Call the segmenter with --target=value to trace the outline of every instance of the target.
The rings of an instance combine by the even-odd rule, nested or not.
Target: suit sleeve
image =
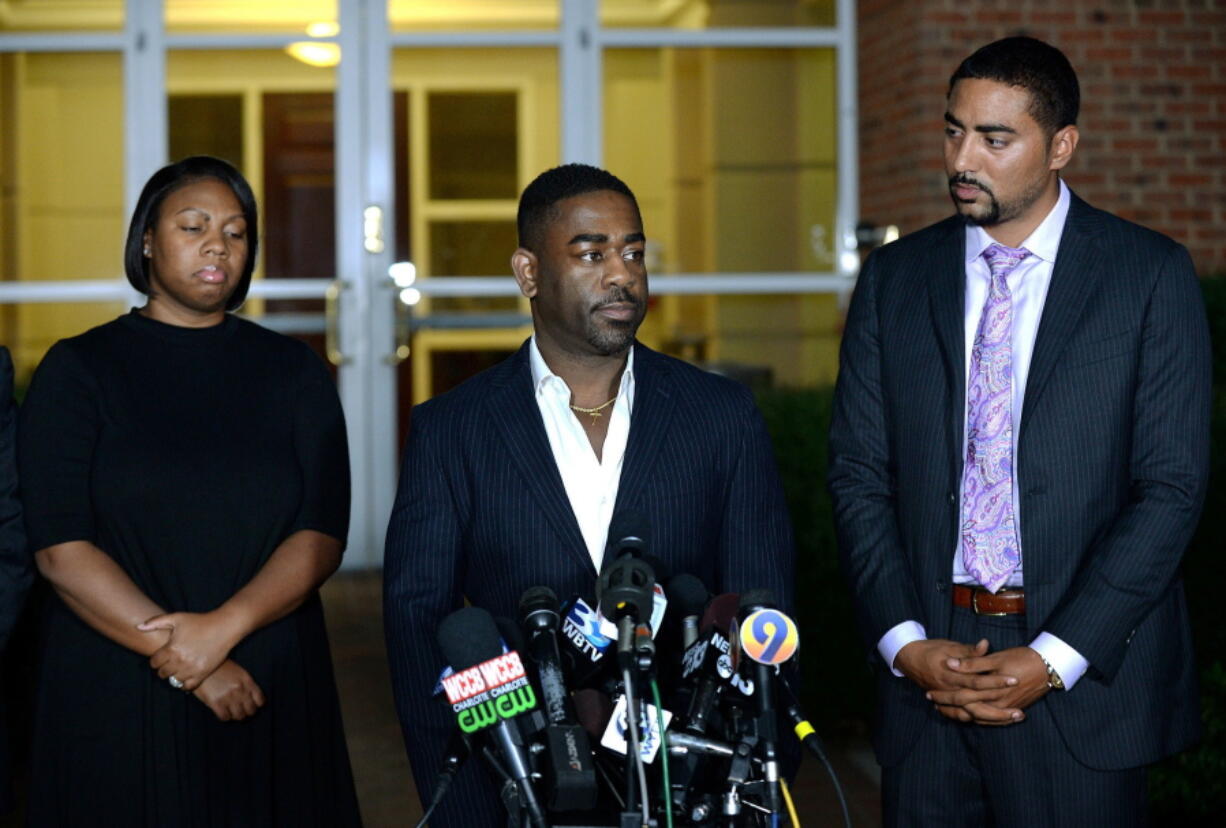
[[[0,346],[0,652],[4,648],[20,613],[25,596],[33,577],[31,558],[28,552],[18,491],[16,451],[16,407],[13,397],[13,366],[8,350]]]
[[[462,605],[461,587],[464,564],[465,505],[457,494],[458,450],[449,443],[445,415],[429,403],[415,408],[403,457],[398,489],[386,540],[384,566],[384,612],[385,632],[395,703],[422,806],[431,800],[442,755],[457,725],[444,700],[432,695],[445,662],[435,637],[441,620]],[[494,814],[499,807],[475,757],[464,766],[430,822],[431,826],[465,826],[473,814]]]
[[[739,419],[738,433],[741,443],[728,487],[720,546],[720,581],[726,591],[743,592],[753,589],[769,589],[774,595],[779,607],[788,613],[794,614],[795,550],[790,518],[774,456],[773,446],[761,414],[746,389],[743,402],[744,416]]]
[[[881,636],[901,622],[923,618],[902,547],[896,517],[896,499],[882,377],[881,326],[876,299],[879,274],[879,253],[869,257],[853,294],[840,351],[840,362],[830,429],[828,483],[832,499],[841,566],[853,594],[857,617],[866,650],[874,654]]]
[[[1109,680],[1121,666],[1132,633],[1154,607],[1175,578],[1182,555],[1196,528],[1207,488],[1212,384],[1212,355],[1201,289],[1186,249],[1173,244],[1152,291],[1142,328],[1136,390],[1134,400],[1130,465],[1130,500],[1100,540],[1086,554],[1078,575],[1044,628],[1083,655],[1098,672]]]

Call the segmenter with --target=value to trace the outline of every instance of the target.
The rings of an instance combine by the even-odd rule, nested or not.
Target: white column
[[[125,216],[130,217],[134,209],[145,181],[168,160],[165,42],[162,0],[126,0],[123,67],[124,71],[124,164]]]
[[[590,0],[561,0],[561,41],[559,49],[559,77],[562,162],[580,162],[600,166],[603,158],[603,118],[602,49],[599,38],[599,4]]]
[[[382,210],[384,245],[380,252],[365,251],[365,280],[368,297],[365,327],[374,352],[367,365],[370,450],[367,460],[369,491],[366,513],[370,525],[367,565],[381,565],[385,535],[395,495],[400,449],[398,442],[398,410],[395,315],[394,306],[396,294],[387,272],[394,259],[397,218],[395,211],[395,165],[408,159],[395,159],[387,0],[366,0],[364,92],[366,96],[365,197],[367,205],[376,205]]]
[[[838,0],[836,11],[836,25],[840,38],[836,51],[837,73],[838,138],[837,151],[838,156],[836,225],[835,229],[836,255],[835,269],[846,277],[855,278],[859,268],[855,230],[859,217],[858,88],[856,0]]]

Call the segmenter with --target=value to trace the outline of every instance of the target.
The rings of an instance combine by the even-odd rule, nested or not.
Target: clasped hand
[[[237,721],[253,715],[266,702],[261,689],[244,667],[228,658],[228,654],[242,636],[235,623],[221,611],[208,613],[171,613],[152,617],[137,627],[144,632],[166,631],[169,635],[167,642],[150,656],[149,664],[164,679],[174,676],[183,683],[183,690],[191,692],[222,721]]]
[[[182,682],[184,691],[193,691],[226,660],[231,649],[243,638],[231,619],[221,611],[205,613],[170,613],[152,617],[137,627],[144,632],[162,630],[170,633],[167,642],[150,656],[149,663],[163,680],[173,676]]]
[[[895,659],[895,667],[926,691],[926,696],[943,716],[962,722],[999,726],[1021,722],[1025,717],[1025,709],[1048,692],[1046,667],[1038,653],[1029,647],[1010,648],[988,654],[989,643],[985,638],[974,645],[941,639],[929,639],[909,643],[900,650]]]

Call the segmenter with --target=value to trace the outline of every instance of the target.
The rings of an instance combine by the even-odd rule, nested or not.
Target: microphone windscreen
[[[589,735],[598,741],[601,739],[613,713],[613,703],[607,695],[597,690],[589,688],[584,688],[574,692],[571,697],[575,707],[577,721]]]
[[[740,596],[736,593],[724,593],[712,599],[708,605],[700,624],[700,629],[706,630],[712,626],[726,632],[730,624],[736,617],[740,602]]]
[[[710,597],[708,590],[699,578],[689,573],[681,573],[668,580],[666,594],[671,604],[681,617],[700,616],[703,612]]]
[[[469,606],[451,613],[439,625],[437,637],[441,651],[454,671],[461,671],[502,655],[499,631],[493,618],[487,610]]]
[[[606,550],[610,551],[616,556],[626,550],[636,550],[640,555],[648,550],[650,539],[650,524],[645,515],[635,510],[624,510],[614,515],[611,520],[607,539]]]
[[[495,618],[496,627],[501,638],[508,649],[521,652],[526,650],[526,640],[520,624],[509,618],[499,616]]]
[[[522,594],[518,607],[520,617],[524,618],[534,612],[542,610],[551,611],[557,616],[560,612],[560,605],[557,597],[553,590],[545,586],[536,586],[528,589]]]
[[[744,610],[752,610],[764,608],[774,608],[776,605],[773,593],[769,590],[765,589],[754,589],[741,594],[739,605],[739,609]]]

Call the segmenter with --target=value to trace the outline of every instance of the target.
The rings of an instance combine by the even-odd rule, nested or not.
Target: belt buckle
[[[981,611],[978,606],[978,595],[985,591],[979,588],[972,588],[971,604],[973,612],[977,615],[988,617],[1003,617],[1009,614],[1006,612],[989,612]]]

